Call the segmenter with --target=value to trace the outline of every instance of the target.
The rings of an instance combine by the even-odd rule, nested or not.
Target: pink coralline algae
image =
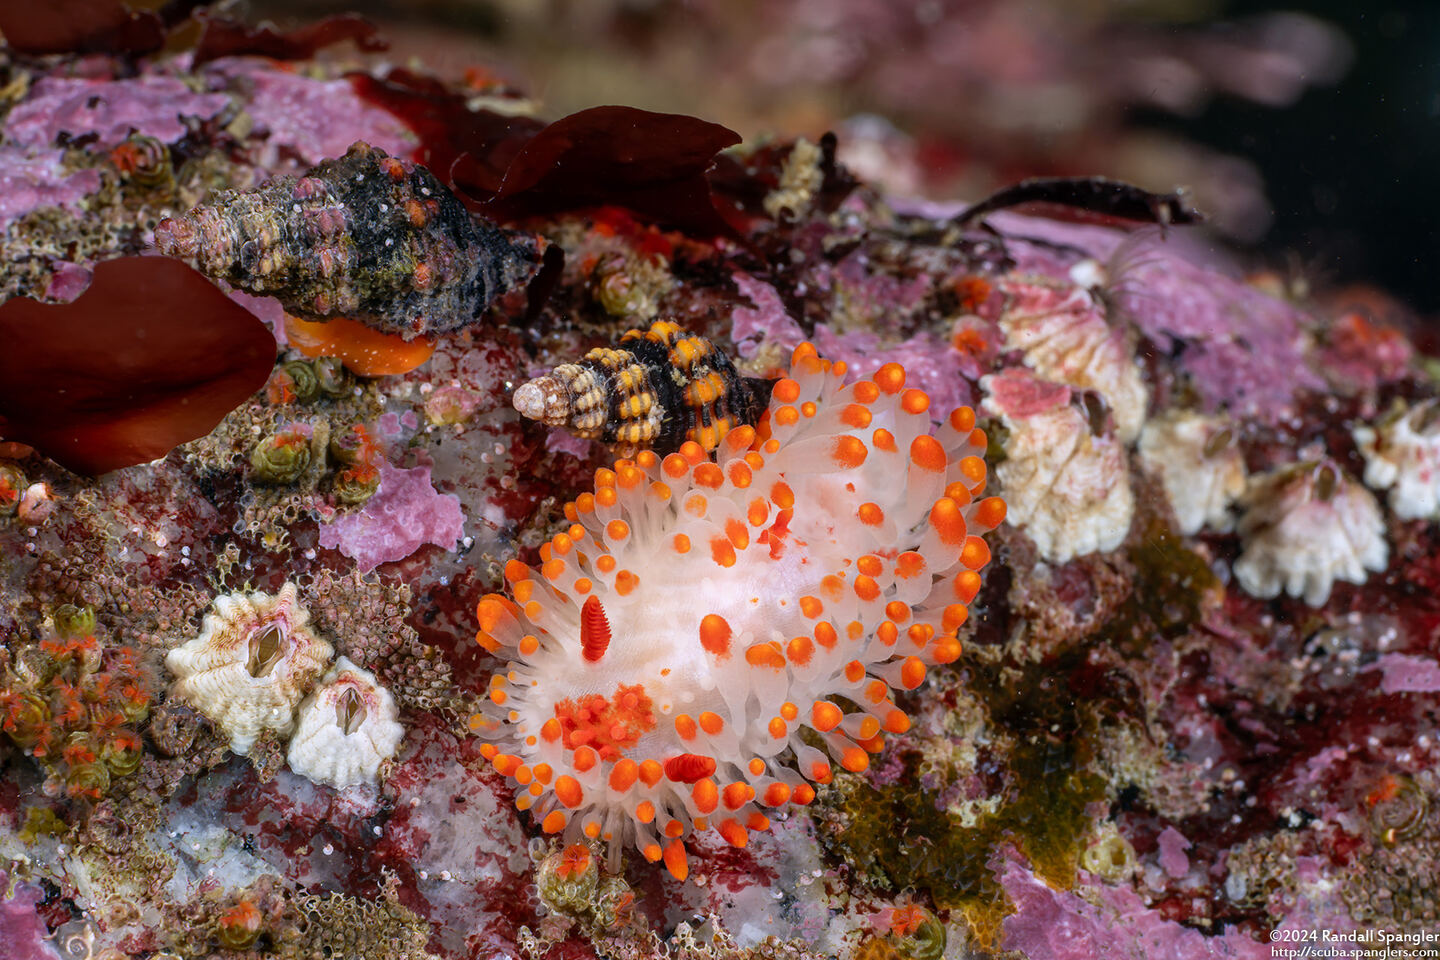
[[[263,62],[246,59],[225,59],[207,68],[207,72],[244,82],[252,91],[246,110],[259,128],[267,132],[267,149],[292,153],[308,166],[344,154],[351,144],[360,139],[394,156],[408,156],[416,145],[416,138],[397,117],[362,100],[348,80],[324,80],[267,68]]]
[[[1018,951],[1029,960],[1092,960],[1097,957],[1137,960],[1165,957],[1174,960],[1202,960],[1226,958],[1237,960],[1270,960],[1270,947],[1234,930],[1208,937],[1199,931],[1164,918],[1129,887],[1086,884],[1086,899],[1074,892],[1055,890],[1028,870],[1013,854],[1001,865],[1000,882],[1015,906],[1015,913],[1004,920],[1004,948]]]
[[[99,146],[110,148],[136,132],[168,143],[180,139],[186,132],[185,118],[210,119],[230,105],[230,97],[223,93],[197,93],[176,77],[151,74],[130,79],[118,80],[48,77],[38,80],[27,97],[12,109],[6,121],[6,138],[9,142],[33,149],[52,147],[63,132],[73,139],[93,133]]]
[[[1190,863],[1185,851],[1191,848],[1193,844],[1172,827],[1166,827],[1157,838],[1159,849],[1159,862],[1161,867],[1170,878],[1177,879],[1184,877],[1189,871]]]
[[[9,876],[0,870],[0,942],[5,945],[6,960],[56,960],[58,955],[46,940],[47,928],[35,910],[40,897],[40,891],[26,885],[17,885],[11,898],[2,896],[9,887]]]
[[[1385,693],[1429,693],[1440,692],[1440,662],[1430,658],[1408,654],[1391,653],[1381,656],[1374,666],[1382,672],[1380,688]]]
[[[0,147],[0,227],[6,227],[15,220],[40,207],[57,206],[78,213],[82,198],[98,189],[100,185],[100,173],[94,169],[67,172],[61,163],[60,152],[47,150],[32,156],[13,146]]]
[[[737,345],[737,351],[743,357],[752,356],[760,342],[771,343],[786,351],[791,350],[806,338],[794,319],[790,317],[779,294],[772,285],[743,272],[735,272],[733,279],[740,293],[753,305],[738,307],[732,312],[731,337]]]
[[[384,563],[403,559],[428,542],[451,550],[463,534],[464,517],[458,496],[437,493],[431,482],[431,471],[428,465],[404,470],[383,463],[380,468],[380,487],[359,512],[342,516],[320,528],[319,541],[322,547],[338,550],[355,561],[362,572],[367,572]]]
[[[1303,314],[1295,307],[1220,273],[1148,247],[1134,247],[1118,252],[1108,267],[1108,283],[1115,304],[1160,350],[1169,352],[1178,340],[1187,346],[1177,365],[1188,377],[1208,413],[1224,406],[1233,415],[1273,424],[1295,409],[1299,391],[1323,389],[1324,381],[1307,363],[1309,336],[1302,325]]]

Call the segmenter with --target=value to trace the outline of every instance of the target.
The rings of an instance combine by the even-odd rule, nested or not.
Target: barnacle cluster
[[[198,635],[167,654],[166,665],[176,677],[171,696],[188,703],[212,721],[229,739],[234,753],[248,755],[263,733],[290,740],[288,759],[295,772],[339,789],[378,780],[397,751],[403,735],[392,696],[367,672],[343,657],[322,677],[334,648],[311,627],[309,611],[299,604],[297,585],[286,582],[275,595],[257,591],[218,595]]]
[[[1010,521],[1029,535],[1044,560],[1060,564],[1080,555],[1114,550],[1125,540],[1136,508],[1129,478],[1129,462],[1124,443],[1084,405],[1084,396],[1074,396],[1063,386],[1038,384],[1023,373],[1008,372],[982,378],[989,408],[998,413],[1008,436],[1004,446],[1005,458],[996,468],[996,475],[1007,498]],[[1037,392],[1043,399],[1014,402],[1011,394]]]
[[[161,221],[154,234],[161,252],[187,260],[203,272],[251,292],[278,298],[290,313],[309,319],[349,318],[404,337],[451,331],[473,321],[502,293],[528,274],[532,266],[532,248],[471,217],[462,204],[429,170],[359,142],[340,158],[323,162],[300,177],[282,177],[252,191],[220,191],[183,216]]]
[[[321,567],[306,584],[306,595],[314,626],[325,635],[334,638],[337,654],[377,674],[402,707],[424,711],[448,708],[455,698],[451,666],[438,650],[421,642],[414,628],[407,621],[410,614],[411,587],[403,583],[394,583],[353,571],[343,574]]]
[[[66,605],[55,609],[37,642],[14,641],[0,663],[0,728],[12,743],[39,761],[47,775],[45,790],[50,795],[98,801],[110,791],[113,778],[130,777],[140,765],[143,748],[137,729],[150,713],[151,697],[136,650],[103,644],[98,638],[94,611]]]

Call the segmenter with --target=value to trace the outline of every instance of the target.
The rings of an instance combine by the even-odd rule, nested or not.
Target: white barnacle
[[[1043,560],[1062,564],[1077,556],[1116,549],[1127,535],[1135,509],[1124,444],[1110,430],[1095,431],[1085,413],[1073,402],[1068,387],[1038,381],[1021,371],[1014,370],[982,379],[989,409],[999,414],[1009,435],[1004,447],[1005,459],[995,471],[1007,504],[1008,519],[1033,539]]]
[[[1402,402],[1388,415],[1375,424],[1358,426],[1351,432],[1366,463],[1363,480],[1371,489],[1389,489],[1388,503],[1398,518],[1409,520],[1435,517],[1440,511],[1440,402],[1432,398],[1410,407]]]
[[[397,720],[397,707],[389,691],[379,684],[374,675],[341,656],[299,708],[295,732],[288,747],[287,761],[294,772],[313,781],[340,789],[377,782],[399,748],[405,730]]]
[[[177,678],[170,692],[213,721],[230,740],[231,750],[245,756],[258,736],[266,730],[287,736],[293,727],[294,709],[318,678],[333,654],[333,647],[311,629],[309,612],[297,602],[297,585],[286,582],[277,593],[243,592],[217,595],[198,636],[169,652],[165,665]]]
[[[1237,529],[1245,547],[1233,567],[1236,579],[1245,591],[1264,600],[1285,593],[1318,608],[1326,602],[1336,580],[1363,585],[1369,572],[1384,571],[1388,558],[1384,521],[1375,498],[1364,486],[1351,480],[1333,461],[1326,459],[1288,465],[1252,478],[1240,502],[1244,510]]]
[[[1206,526],[1220,532],[1229,531],[1234,526],[1229,507],[1246,489],[1246,473],[1243,456],[1235,443],[1235,431],[1228,418],[1183,410],[1169,410],[1147,422],[1140,435],[1138,451],[1142,466],[1161,479],[1164,491],[1175,515],[1180,533],[1190,537]]]
[[[1124,445],[1135,441],[1145,420],[1149,396],[1125,328],[1111,325],[1102,306],[1083,288],[1038,281],[1008,281],[1000,285],[1008,303],[998,322],[1006,337],[1006,348],[1023,350],[1026,364],[1042,379],[1098,393],[1113,410],[1117,437]]]

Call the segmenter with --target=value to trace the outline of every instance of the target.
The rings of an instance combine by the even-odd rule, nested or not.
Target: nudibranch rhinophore
[[[951,662],[990,552],[982,535],[1000,523],[1006,510],[999,497],[984,498],[986,438],[968,407],[950,413],[933,436],[929,396],[906,386],[904,369],[887,363],[871,379],[845,385],[845,365],[820,359],[810,344],[801,344],[757,428],[738,426],[721,441],[713,461],[694,440],[664,458],[647,450],[597,472],[595,489],[566,506],[570,527],[542,547],[540,571],[513,560],[506,568],[512,597],[489,594],[478,603],[479,644],[511,660],[490,681],[489,698],[471,726],[489,740],[481,749],[497,769],[521,785],[517,807],[531,810],[545,832],[608,841],[612,867],[627,842],[683,880],[689,873],[685,837],[711,828],[736,847],[770,824],[765,811],[814,799],[813,783],[830,782],[833,762],[850,771],[864,771],[886,732],[904,733],[911,721],[891,695],[923,684],[929,665]]]

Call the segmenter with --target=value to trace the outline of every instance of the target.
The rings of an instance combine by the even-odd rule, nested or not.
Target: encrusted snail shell
[[[294,724],[294,710],[324,670],[333,653],[333,647],[310,628],[310,613],[298,603],[295,583],[285,583],[275,595],[260,592],[224,594],[217,596],[198,636],[167,654],[166,667],[178,678],[170,691],[210,719],[230,740],[231,751],[245,756],[263,730],[288,735]]]
[[[675,451],[689,439],[712,451],[730,430],[743,424],[754,425],[770,400],[771,381],[741,376],[728,356],[710,340],[683,330],[671,321],[657,321],[647,329],[627,331],[615,346],[591,349],[580,361],[559,365],[550,374],[521,384],[513,395],[513,405],[524,417],[567,429],[578,437],[599,440],[615,447],[622,457],[646,448],[661,454]]]
[[[295,733],[290,742],[287,759],[292,771],[315,782],[342,789],[364,783],[375,784],[385,766],[397,753],[405,731],[396,718],[398,709],[390,692],[378,684],[374,675],[341,656],[299,708]]]
[[[315,321],[344,316],[405,337],[455,330],[474,320],[499,295],[529,276],[537,263],[533,244],[511,237],[489,223],[472,217],[461,203],[429,170],[356,142],[342,158],[326,160],[299,177],[282,177],[251,191],[220,191],[185,215],[160,221],[154,239],[161,253],[186,260],[202,272],[250,292],[277,297],[290,314]]]

